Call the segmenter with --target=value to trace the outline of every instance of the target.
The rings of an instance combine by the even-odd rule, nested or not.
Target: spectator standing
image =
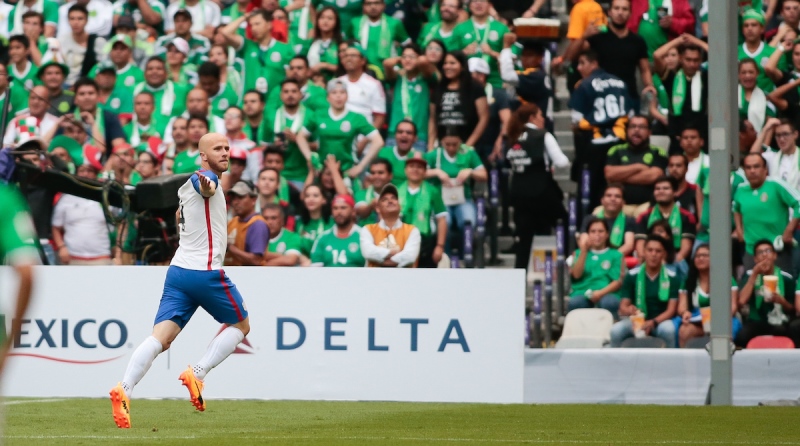
[[[376,211],[378,206],[378,195],[385,185],[393,182],[395,169],[394,164],[384,158],[379,157],[370,164],[369,176],[365,182],[364,187],[357,188],[355,192],[355,210],[360,222],[364,225],[373,223],[377,223],[379,219]]]
[[[552,167],[569,167],[569,161],[560,148],[553,135],[544,129],[544,116],[535,104],[524,104],[516,111],[509,132],[511,148],[506,155],[512,171],[509,197],[514,210],[515,231],[518,238],[515,268],[527,269],[535,234],[549,234],[558,219],[567,217],[563,205],[563,193],[553,178],[551,171]],[[485,168],[481,172],[485,178]]]
[[[42,14],[44,22],[43,21],[44,35],[47,37],[55,37],[59,22],[59,3],[51,0],[21,0],[15,4],[8,17],[8,35],[24,34],[23,21],[23,15],[30,11]]]
[[[85,33],[105,37],[111,34],[113,22],[113,5],[107,0],[72,0],[74,1],[66,2],[59,7],[59,12],[57,36],[60,41],[71,32],[71,24],[69,18],[69,12],[73,6],[79,6],[87,10],[86,14],[87,20],[85,27]]]
[[[144,82],[139,83],[134,89],[134,96],[145,90],[153,95],[155,104],[157,104],[157,112],[161,115],[167,117],[180,116],[186,109],[186,100],[191,86],[180,83],[176,83],[168,79],[167,74],[166,64],[164,60],[157,56],[152,56],[147,61],[144,74],[145,78]]]
[[[110,50],[108,54],[108,59],[104,60],[97,64],[89,74],[89,77],[94,77],[101,67],[110,65],[115,69],[116,79],[115,88],[125,92],[128,98],[132,100],[134,87],[144,80],[144,72],[134,63],[133,56],[133,41],[128,35],[122,34],[118,34],[109,40]]]
[[[394,134],[399,123],[404,120],[412,121],[415,127],[417,149],[424,152],[427,148],[429,115],[430,111],[429,105],[431,95],[430,86],[435,80],[435,67],[422,55],[422,51],[416,44],[407,44],[402,47],[401,57],[395,58],[389,58],[384,61],[384,67],[386,71],[386,81],[394,84],[389,127],[389,134]],[[393,145],[392,138],[387,143]],[[399,68],[395,67],[399,64]]]
[[[75,109],[73,113],[76,122],[82,123],[85,131],[92,137],[93,142],[103,151],[107,151],[118,145],[126,144],[124,131],[116,114],[102,109],[97,103],[98,91],[97,85],[92,79],[82,78],[75,83]]]
[[[360,249],[360,235],[361,227],[355,224],[354,203],[353,198],[348,195],[336,195],[333,200],[332,207],[332,215],[335,226],[324,232],[315,241],[311,251],[311,265],[327,267],[365,267],[365,260]]]
[[[198,81],[197,77],[197,66],[188,62],[189,48],[188,43],[180,37],[176,37],[168,42],[166,48],[166,65],[168,78],[174,82],[179,83],[183,83],[191,85],[197,85]]]
[[[740,118],[749,120],[758,133],[761,133],[765,123],[768,118],[776,116],[776,108],[772,103],[768,101],[768,97],[762,89],[757,86],[757,79],[758,67],[756,62],[751,59],[744,59],[739,62],[738,106]]]
[[[193,116],[197,116],[204,117],[208,125],[210,132],[217,132],[222,133],[226,127],[224,119],[211,114],[211,106],[208,95],[202,88],[194,88],[187,93],[186,98],[186,110],[180,116],[186,118]],[[173,117],[167,126],[165,132],[164,141],[168,143],[172,141],[172,124],[177,117]]]
[[[265,266],[295,266],[299,264],[302,254],[301,254],[303,242],[301,237],[284,226],[285,216],[284,209],[280,204],[274,203],[269,203],[264,206],[261,212],[269,230],[270,239],[267,252],[264,255]]]
[[[621,316],[633,316],[641,312],[645,320],[642,330],[645,334],[663,339],[667,348],[674,348],[676,329],[672,319],[675,315],[680,284],[678,274],[667,269],[664,264],[669,243],[659,236],[650,236],[645,242],[644,262],[641,266],[631,269],[625,277],[620,293],[621,299],[619,312]],[[611,347],[620,347],[623,341],[635,335],[631,318],[626,318],[614,324],[611,330]]]
[[[674,179],[675,189],[675,199],[682,209],[686,210],[696,218],[697,212],[696,193],[697,187],[686,180],[688,161],[685,155],[679,153],[671,155],[668,160],[668,167],[667,169],[668,175]]]
[[[313,0],[312,3],[317,10],[321,12],[324,8],[329,8],[336,11],[342,25],[341,33],[345,33],[354,19],[362,15],[363,11],[363,0]]]
[[[579,249],[569,258],[572,289],[569,300],[568,311],[580,308],[593,308],[597,307],[608,310],[617,319],[619,310],[620,300],[616,292],[620,289],[625,272],[625,266],[620,252],[610,247],[609,242],[609,228],[605,220],[590,216],[585,236],[581,238]]]
[[[605,169],[608,150],[625,138],[624,126],[631,111],[628,107],[631,103],[626,84],[620,79],[608,73],[599,67],[596,51],[590,50],[580,54],[578,58],[578,69],[583,79],[570,98],[569,106],[572,111],[572,122],[576,132],[575,144],[576,154],[571,173],[571,179],[579,184],[582,180],[582,169],[587,164],[590,172],[590,208],[597,207],[606,184]],[[621,181],[621,179],[608,179],[612,181]],[[640,140],[636,145],[645,143]]]
[[[317,12],[317,16],[314,33],[314,40],[309,42],[309,48],[303,53],[307,56],[310,69],[314,75],[322,75],[326,82],[330,81],[334,76],[339,66],[338,46],[342,43],[342,27],[339,14],[336,9],[326,6]]]
[[[284,215],[284,226],[290,230],[295,229],[295,221],[294,212],[290,201],[282,200],[279,195],[280,181],[280,173],[275,169],[271,167],[265,167],[261,169],[257,179],[256,187],[258,192],[258,196],[256,202],[256,212],[260,212],[270,203],[278,204],[282,209],[282,215]]]
[[[796,320],[790,322],[796,315],[796,309],[800,303],[800,293],[796,288],[796,282],[792,275],[784,270],[776,264],[777,254],[769,240],[760,240],[754,244],[753,251],[755,255],[754,267],[746,272],[741,281],[739,297],[739,305],[748,305],[750,310],[741,330],[734,340],[737,346],[744,348],[752,338],[762,335],[768,335],[789,336],[794,342],[796,348],[800,346],[800,323]],[[777,284],[774,292],[765,287],[765,276],[771,276],[777,277]]]
[[[215,28],[221,24],[221,10],[217,3],[204,0],[182,0],[180,1],[171,3],[167,8],[165,17],[164,26],[166,32],[170,33],[176,30],[177,26],[174,19],[175,15],[181,10],[186,11],[190,14],[192,23],[191,28],[191,32],[198,34],[210,39],[213,35]]]
[[[671,238],[673,242],[676,255],[673,263],[679,264],[684,263],[680,268],[684,273],[689,266],[685,262],[689,257],[693,246],[696,232],[696,221],[692,213],[682,207],[676,201],[676,180],[668,176],[663,176],[656,180],[653,193],[655,205],[646,212],[640,215],[637,220],[639,228],[637,232],[637,249],[640,258],[644,258],[645,250],[646,233],[653,224],[661,220],[666,220],[669,224],[672,233]]]
[[[297,55],[290,60],[287,72],[288,77],[296,80],[300,89],[302,104],[315,113],[323,111],[328,108],[327,95],[325,88],[310,82],[311,72],[307,58],[302,55]]]
[[[418,229],[412,225],[403,223],[400,217],[399,193],[396,187],[389,183],[382,188],[378,201],[378,210],[381,220],[377,223],[367,225],[360,230],[360,245],[362,253],[369,267],[416,267],[417,260],[419,255],[421,235]]]
[[[772,55],[776,49],[762,40],[766,23],[764,14],[760,11],[752,9],[748,9],[741,15],[742,23],[741,28],[744,41],[739,47],[738,54],[738,59],[740,63],[746,59],[750,59],[754,61],[754,65],[757,73],[756,84],[758,88],[767,93],[772,91],[775,86],[772,80],[767,75],[764,68]]]
[[[634,238],[635,232],[637,229],[635,218],[626,215],[623,211],[625,205],[624,196],[624,186],[619,183],[610,183],[605,189],[601,203],[600,209],[596,210],[593,215],[589,215],[585,217],[582,223],[578,237],[578,245],[582,246],[587,243],[588,232],[588,224],[595,219],[601,219],[605,221],[609,229],[609,246],[617,250],[625,256],[631,256],[635,247]]]
[[[170,43],[179,38],[187,42],[185,56],[187,63],[196,67],[206,60],[211,46],[211,41],[206,36],[193,32],[193,18],[190,12],[185,9],[179,9],[172,15],[174,27],[173,31],[158,38],[155,43],[155,47],[158,53],[162,54],[168,51]]]
[[[209,132],[208,120],[203,115],[191,115],[187,121],[188,149],[177,154],[174,161],[173,170],[174,174],[192,173],[198,169],[201,164],[201,160],[199,150],[199,141],[202,136]],[[184,119],[179,117],[174,120]]]
[[[473,148],[489,124],[489,108],[485,90],[481,85],[472,80],[468,67],[467,56],[463,52],[457,51],[446,54],[444,59],[443,72],[443,79],[434,95],[431,105],[430,116],[428,148],[429,152],[433,151],[435,141],[444,138],[445,128],[452,127],[456,129],[461,140]]]
[[[689,0],[631,0],[631,17],[628,23],[629,29],[641,35],[647,44],[648,52],[652,55],[657,49],[673,39],[685,33],[694,34],[695,28],[695,18]]]
[[[710,157],[703,151],[705,143],[699,129],[693,126],[688,126],[681,131],[680,144],[681,150],[688,160],[688,164],[685,179],[691,184],[697,184],[700,171],[703,167],[708,167],[710,162]]]
[[[489,64],[479,58],[471,58],[468,63],[473,81],[484,87],[489,109],[489,121],[485,130],[476,144],[476,150],[481,158],[485,165],[489,165],[491,160],[502,158],[504,139],[507,139],[508,126],[511,118],[511,113],[508,95],[504,89],[496,89],[491,83],[487,83],[488,76],[490,71]]]
[[[441,17],[441,21],[430,21],[424,25],[419,35],[418,43],[420,47],[425,48],[432,40],[437,39],[441,40],[444,44],[447,50],[453,51],[457,49],[457,36],[454,31],[459,21],[459,13],[462,9],[462,0],[442,0],[439,4],[439,8]]]
[[[733,209],[737,238],[745,243],[746,251],[743,261],[746,269],[751,269],[755,263],[754,254],[755,243],[760,240],[767,240],[774,246],[770,247],[778,253],[775,262],[783,271],[793,271],[792,258],[793,233],[800,220],[800,193],[781,179],[767,178],[768,171],[766,161],[761,154],[751,153],[744,157],[744,170],[748,181],[739,186],[733,195]]]
[[[66,80],[67,85],[73,85],[79,77],[87,76],[91,70],[102,56],[104,46],[106,42],[103,37],[87,32],[87,22],[90,14],[84,5],[76,4],[69,8],[68,20],[70,32],[65,33],[60,37],[61,45],[61,53],[64,57],[65,62],[69,69],[69,74]]]
[[[417,127],[412,120],[401,120],[395,127],[394,137],[388,139],[386,147],[382,148],[378,154],[378,158],[387,160],[392,166],[392,184],[399,186],[406,180],[405,169],[407,159],[414,156],[416,152],[424,152],[427,143],[423,146],[419,147],[417,137]]]
[[[498,58],[503,46],[503,36],[510,31],[508,27],[491,16],[492,5],[489,0],[472,0],[469,7],[471,15],[469,19],[457,25],[454,31],[457,44],[456,49],[460,50],[470,57],[480,58],[487,62],[490,68],[490,73],[487,78],[487,83],[498,89],[502,88],[502,81],[499,74]]]
[[[554,132],[553,111],[553,100],[554,96],[551,79],[547,72],[541,68],[545,53],[544,45],[540,42],[533,39],[526,39],[521,42],[522,49],[519,55],[519,60],[522,66],[522,70],[516,70],[515,62],[512,47],[516,42],[516,35],[508,33],[504,38],[504,48],[499,57],[500,72],[502,80],[514,88],[516,96],[512,101],[511,108],[515,109],[518,103],[534,103],[544,112],[546,120],[545,127],[549,132]]]
[[[354,43],[345,49],[341,59],[346,74],[336,79],[347,87],[347,106],[349,110],[363,116],[367,121],[377,129],[381,129],[385,123],[386,113],[386,99],[383,87],[380,81],[366,73],[367,63],[367,52],[359,43]]]
[[[352,19],[349,23],[349,37],[359,42],[362,48],[366,50],[367,65],[374,70],[377,75],[378,80],[384,80],[383,61],[398,54],[397,47],[410,42],[409,38],[403,23],[395,18],[385,14],[386,5],[384,0],[364,0],[362,4],[363,8],[363,15]]]
[[[311,152],[307,140],[311,135],[309,128],[313,128],[313,112],[301,103],[302,95],[298,82],[292,78],[281,81],[280,88],[280,99],[281,105],[272,111],[265,111],[264,126],[264,132],[260,138],[269,142],[272,146],[284,151],[285,157],[285,163],[283,174],[296,188],[301,189],[302,185],[309,173],[309,161],[311,157]]]
[[[665,149],[650,145],[650,125],[649,120],[642,116],[634,116],[627,123],[627,143],[612,146],[608,153],[607,162],[604,171],[606,180],[610,183],[619,183],[624,184],[625,214],[635,217],[645,210],[644,207],[653,196],[653,187],[656,179],[664,175],[668,164],[667,153]]]
[[[270,236],[266,221],[255,210],[255,200],[257,193],[250,183],[243,181],[239,181],[227,192],[234,215],[228,223],[228,241],[226,257],[224,262],[225,266],[253,266],[262,265]]]
[[[418,268],[436,268],[442,259],[447,239],[447,220],[448,214],[442,199],[442,195],[429,183],[425,181],[427,162],[420,156],[412,156],[405,161],[405,175],[407,179],[398,188],[398,193],[401,210],[401,217],[404,223],[412,224],[419,230],[421,238]]]

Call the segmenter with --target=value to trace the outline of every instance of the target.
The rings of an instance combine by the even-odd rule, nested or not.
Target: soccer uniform
[[[408,79],[405,75],[401,75],[395,82],[389,125],[389,134],[393,135],[395,131],[397,124],[404,119],[411,119],[416,124],[418,141],[427,141],[428,137],[429,106],[431,98],[431,94],[429,84],[429,79],[425,79],[422,75],[418,75],[412,79]]]
[[[156,119],[155,112],[154,115],[151,119],[151,123],[144,127],[134,120],[123,126],[123,130],[129,143],[137,150],[140,151],[147,150],[148,138],[154,136],[163,139],[167,122],[167,120],[160,116],[160,119]]]
[[[667,220],[672,231],[672,236],[675,249],[680,251],[682,239],[694,240],[696,232],[696,221],[694,217],[690,212],[683,208],[676,202],[673,206],[671,213],[663,216],[657,206],[652,207],[638,217],[636,238],[642,240],[646,239],[648,229],[656,222],[662,220]]]
[[[741,214],[747,253],[752,255],[755,242],[762,239],[773,241],[781,237],[789,221],[789,211],[792,210],[795,216],[800,215],[800,194],[785,182],[779,179],[767,178],[761,186],[754,190],[749,183],[742,183],[736,190],[733,197],[733,212]]]
[[[156,113],[166,116],[177,116],[182,114],[186,109],[186,97],[192,86],[167,80],[164,84],[157,88],[155,88],[144,82],[139,83],[134,89],[134,97],[140,92],[145,91],[150,92],[154,97],[154,103],[156,107]]]
[[[414,225],[420,232],[423,245],[425,244],[426,239],[432,238],[436,233],[435,217],[437,218],[448,215],[441,194],[429,183],[423,182],[420,187],[414,190],[406,183],[401,184],[398,188],[399,200],[401,211],[401,220],[405,223]]]
[[[424,155],[429,167],[443,170],[451,179],[455,179],[460,171],[467,168],[475,170],[484,169],[484,167],[477,152],[471,147],[462,144],[455,157],[451,158],[444,149],[440,147]],[[471,188],[468,181],[463,184],[465,198],[468,200],[472,197]],[[441,194],[441,181],[437,178],[430,178],[429,181]]]
[[[182,328],[186,325],[198,306],[202,306],[214,319],[221,323],[232,325],[242,321],[248,316],[242,297],[236,287],[221,269],[227,246],[227,216],[225,196],[219,187],[217,193],[210,197],[201,196],[198,174],[194,174],[179,190],[179,222],[180,240],[178,249],[168,270],[161,302],[154,324],[170,319]],[[214,183],[219,183],[216,174],[203,170],[199,173],[210,177]]]
[[[378,194],[373,186],[369,186],[366,188],[360,186],[360,182],[356,182],[354,191],[355,207],[368,206],[376,199],[378,198]],[[365,218],[357,220],[363,226],[369,224],[377,223],[379,220],[377,213],[373,211]]]
[[[622,260],[622,254],[615,249],[607,248],[598,251],[592,250],[587,254],[585,262],[584,271],[581,277],[576,279],[573,276],[572,283],[572,296],[583,296],[589,291],[597,291],[604,288],[614,281],[619,279],[620,275]],[[581,252],[579,248],[574,254],[572,262],[576,262]]]
[[[458,41],[456,37],[455,30],[451,31],[448,33],[443,33],[441,27],[441,22],[428,22],[422,29],[419,35],[418,42],[419,46],[424,49],[433,39],[440,39],[445,45],[447,51],[453,51],[458,49]]]
[[[321,219],[311,219],[306,223],[301,219],[296,219],[296,233],[302,237],[302,241],[301,250],[303,255],[310,256],[314,242],[322,235],[322,233],[334,226],[334,222],[331,217],[327,223]]]
[[[25,12],[32,11],[42,13],[44,17],[44,25],[50,25],[57,28],[59,21],[59,3],[51,0],[45,0],[34,4],[31,8],[27,7],[22,1],[16,3],[8,18],[8,27],[9,35],[24,34],[22,16]]]
[[[41,80],[38,77],[38,67],[28,60],[26,67],[22,72],[18,71],[15,64],[11,63],[8,64],[9,75],[16,81],[22,83],[26,90],[30,90],[33,86],[42,84]]]
[[[207,55],[211,45],[210,41],[206,37],[199,35],[191,34],[189,39],[185,39],[189,45],[189,53],[186,57],[186,64],[198,66],[207,60]],[[167,46],[177,37],[174,33],[170,33],[170,34],[162,36],[155,42],[155,45],[157,54],[165,54]]]
[[[310,31],[313,30],[313,23],[310,16],[310,2],[306,2],[306,5],[302,8],[293,10],[288,13],[289,25],[288,31],[289,39],[288,43],[296,53],[300,54],[303,46],[309,38]],[[282,8],[286,8],[294,2],[291,0],[280,0],[279,4]]]
[[[124,89],[118,88],[114,88],[104,104],[100,104],[100,108],[118,115],[122,113],[133,113],[134,110],[133,97],[130,93]]]
[[[275,253],[283,255],[288,254],[294,254],[301,255],[303,247],[303,240],[298,234],[283,227],[278,235],[270,240],[268,246],[268,252]]]
[[[337,11],[342,29],[342,32],[346,32],[349,25],[355,17],[361,16],[363,11],[362,2],[364,0],[311,0],[318,14],[325,7],[330,7]]]
[[[7,185],[0,185],[0,200],[3,204],[3,211],[0,215],[0,264],[10,265],[39,264],[39,253],[33,244],[36,234],[31,217],[27,210],[26,202],[19,192]]]
[[[143,71],[138,67],[130,62],[128,65],[121,69],[117,69],[116,76],[115,88],[123,89],[128,94],[132,96],[133,91],[136,85],[145,80]],[[88,76],[93,79],[96,77],[98,68],[99,68],[100,64],[96,64],[90,71]]]
[[[349,236],[343,239],[337,236],[335,227],[324,232],[315,242],[311,250],[311,260],[312,264],[319,264],[325,267],[364,267],[366,262],[361,253],[360,244],[360,232],[361,228],[357,225],[352,225]]]
[[[755,61],[758,68],[758,74],[756,80],[756,85],[767,93],[771,92],[775,88],[775,84],[766,74],[764,69],[769,59],[776,50],[775,48],[762,41],[756,51],[752,53],[748,51],[745,43],[738,46],[738,60],[751,59]],[[786,60],[782,57],[778,63],[778,69],[784,71],[789,68],[786,64]]]
[[[474,42],[477,46],[476,51],[471,57],[480,57],[489,63],[491,73],[487,79],[487,83],[491,84],[494,88],[502,88],[502,80],[499,73],[499,66],[496,58],[483,54],[481,47],[484,43],[488,44],[492,51],[499,52],[503,49],[503,36],[510,31],[507,27],[500,22],[490,17],[487,23],[483,25],[478,25],[471,19],[461,23],[455,27],[453,32],[456,36],[457,48],[462,50]]]
[[[662,267],[662,271],[666,273],[669,289],[666,300],[662,300],[659,293],[661,285],[659,276],[652,280],[645,272],[644,297],[643,302],[637,302],[637,277],[641,268],[645,267],[642,266],[631,269],[624,278],[622,287],[620,291],[621,298],[628,299],[641,311],[645,314],[647,319],[655,318],[666,310],[670,300],[677,299],[679,291],[681,287],[681,280],[676,273]]]
[[[193,6],[186,5],[185,1],[177,1],[170,4],[167,8],[166,14],[164,17],[164,26],[165,30],[174,30],[174,15],[180,9],[185,9],[192,15],[192,24],[191,31],[195,33],[203,31],[207,26],[211,26],[215,28],[221,24],[221,12],[219,6],[212,1],[206,0],[200,0]]]
[[[296,114],[292,115],[287,114],[283,106],[281,106],[273,113],[265,112],[264,123],[263,129],[265,133],[259,137],[265,141],[271,143],[276,139],[276,135],[287,128],[297,135],[301,133],[308,137],[312,136],[307,128],[314,128],[312,112],[304,106],[300,105]],[[308,174],[308,167],[306,159],[296,143],[288,143],[284,152],[285,156],[284,164],[284,168],[281,174],[285,177],[292,181],[304,181]]]
[[[388,147],[388,146],[381,149],[376,157],[387,160],[392,166],[392,173],[393,177],[391,181],[395,186],[399,186],[406,181],[405,167],[407,159],[415,153],[413,149],[403,156],[399,154],[397,147]]]
[[[330,108],[327,112],[320,113],[316,119],[316,129],[310,129],[311,133],[317,136],[319,140],[319,157],[324,160],[329,154],[333,154],[340,163],[343,171],[350,169],[354,164],[357,157],[354,148],[356,137],[360,135],[369,138],[377,131],[362,115],[346,109],[344,114],[337,117],[332,116]]]
[[[270,88],[279,88],[280,83],[286,76],[285,71],[292,57],[294,57],[294,52],[289,45],[272,39],[267,48],[263,48],[257,43],[249,39],[243,39],[242,46],[238,49],[239,55],[243,60],[245,65],[244,76],[244,92],[254,89],[263,94],[267,94]]]
[[[200,154],[199,150],[195,151],[189,149],[180,153],[175,156],[173,167],[173,173],[176,174],[192,173],[198,170],[201,164],[201,159],[199,155]]]
[[[239,96],[229,83],[226,83],[222,89],[213,97],[209,99],[211,107],[210,111],[216,117],[223,118],[226,110],[231,106],[237,105],[239,101]]]
[[[369,68],[373,69],[380,80],[384,79],[382,62],[388,58],[397,56],[397,45],[402,44],[410,39],[402,23],[393,17],[383,14],[377,22],[372,22],[368,16],[362,15],[351,20],[349,30],[350,39],[358,40],[367,53],[367,61]]]

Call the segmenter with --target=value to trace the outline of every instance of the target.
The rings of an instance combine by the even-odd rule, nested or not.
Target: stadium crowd
[[[707,0],[571,0],[566,49],[559,55],[551,42],[517,38],[513,18],[548,17],[549,0],[536,0],[518,10],[497,0],[439,0],[429,3],[377,0],[181,0],[168,3],[157,0],[75,0],[62,4],[52,0],[21,0],[16,5],[0,4],[1,35],[0,104],[9,101],[10,116],[3,144],[13,146],[36,140],[77,176],[132,185],[158,176],[196,172],[200,165],[199,138],[210,131],[225,134],[230,142],[230,169],[218,181],[229,202],[227,265],[358,267],[434,267],[448,265],[448,257],[462,248],[464,231],[477,223],[476,199],[485,195],[488,170],[507,165],[511,179],[502,185],[504,207],[513,207],[517,268],[527,268],[534,234],[550,234],[557,220],[567,216],[553,170],[572,166],[571,179],[579,183],[588,167],[591,215],[585,215],[569,265],[572,285],[568,308],[602,307],[623,318],[612,328],[612,347],[641,332],[663,338],[669,347],[704,335],[703,320],[709,306],[709,260]],[[741,168],[731,174],[733,209],[730,227],[736,273],[731,289],[735,341],[741,348],[759,334],[787,335],[800,347],[800,293],[794,279],[800,269],[800,155],[796,152],[800,114],[800,0],[742,0],[740,4],[739,93]],[[131,264],[136,228],[132,220],[113,228],[97,202],[22,183],[49,264]],[[566,74],[576,157],[571,164],[555,137],[553,76]],[[34,165],[43,161],[37,153],[20,156]]]

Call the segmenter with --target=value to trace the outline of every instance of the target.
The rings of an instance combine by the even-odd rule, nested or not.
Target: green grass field
[[[257,401],[209,401],[206,413],[195,412],[188,401],[162,400],[132,400],[132,430],[119,430],[112,421],[109,401],[95,399],[35,400],[13,399],[4,402],[6,417],[6,445],[65,445],[154,444],[165,446],[182,444],[197,445],[300,444],[580,444],[610,445],[697,444],[729,445],[744,444],[771,445],[800,445],[800,413],[796,408],[770,407],[731,408],[600,405],[562,405],[558,406],[344,402]]]

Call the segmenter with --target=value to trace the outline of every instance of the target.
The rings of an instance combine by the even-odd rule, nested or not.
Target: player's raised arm
[[[214,195],[219,181],[217,176],[212,172],[200,170],[195,172],[191,179],[195,189],[199,193],[204,197],[210,197]]]

